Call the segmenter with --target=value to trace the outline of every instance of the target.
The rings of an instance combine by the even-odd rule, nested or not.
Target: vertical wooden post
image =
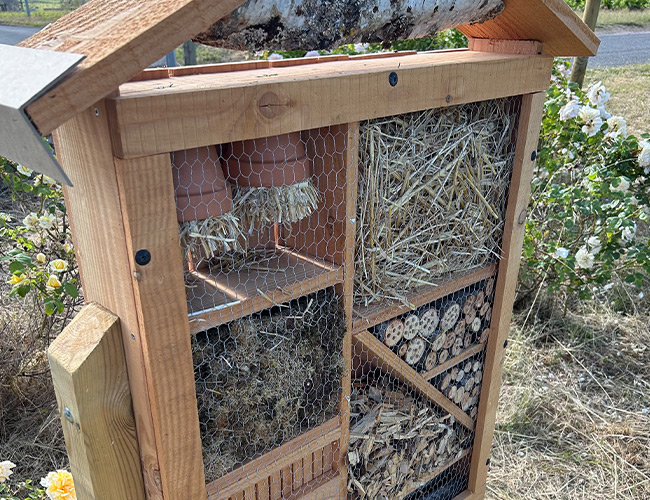
[[[184,65],[197,65],[197,52],[196,45],[193,41],[189,40],[183,44],[184,60]]]
[[[111,499],[144,500],[145,496],[126,365],[118,317],[97,304],[87,304],[49,347],[48,354],[66,445],[68,452],[78,500],[106,500]]]
[[[343,254],[344,282],[342,289],[342,294],[346,320],[346,331],[343,348],[345,371],[342,381],[341,414],[341,437],[339,449],[339,465],[342,483],[340,494],[340,499],[345,499],[347,495],[347,453],[349,444],[350,424],[350,403],[352,359],[353,300],[354,276],[355,269],[354,264],[355,239],[356,235],[356,208],[358,181],[359,122],[349,124],[346,131],[345,170],[345,215],[344,228],[345,242]]]
[[[151,397],[151,409],[159,457],[160,473],[165,500],[207,499],[197,406],[181,249],[179,240],[171,162],[169,153],[127,160],[115,159],[117,182],[123,217],[127,249],[139,323],[147,383]]]
[[[54,137],[57,153],[74,186],[65,190],[66,203],[70,217],[86,300],[98,302],[119,316],[131,388],[145,487],[149,500],[200,500],[206,497],[195,394],[193,383],[190,338],[182,276],[181,253],[176,222],[170,160],[167,155],[124,162],[113,159],[106,108],[103,100],[60,127]],[[151,253],[151,262],[146,266],[137,266],[134,253],[145,248]]]
[[[585,10],[583,16],[583,20],[592,31],[595,31],[600,7],[601,0],[586,0]],[[574,60],[572,72],[570,79],[570,81],[576,83],[581,87],[583,86],[586,71],[589,59],[589,57],[576,57]]]
[[[507,207],[501,257],[495,292],[491,331],[488,343],[475,437],[470,473],[469,488],[471,492],[484,491],[488,468],[487,462],[490,455],[495,425],[505,351],[505,342],[508,336],[522,249],[530,187],[543,112],[545,93],[523,95],[514,164]]]

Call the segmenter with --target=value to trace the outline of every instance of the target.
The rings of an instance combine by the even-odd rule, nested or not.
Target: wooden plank
[[[478,24],[459,26],[458,29],[467,36],[473,38],[480,38],[514,40],[536,40],[544,43],[544,53],[554,56],[592,56],[596,54],[600,41],[597,37],[563,0],[507,0],[505,10],[494,19]]]
[[[282,496],[285,498],[291,497],[293,482],[292,470],[291,465],[287,465],[286,467],[282,468],[281,472],[282,476]]]
[[[417,308],[483,280],[495,274],[497,265],[490,265],[473,271],[454,273],[439,280],[440,285],[424,287],[409,294],[408,299],[410,306],[397,301],[371,305],[366,307],[357,305],[354,310],[355,318],[353,328],[353,332],[359,332]]]
[[[291,500],[331,500],[339,497],[338,492],[339,487],[338,482],[338,474],[335,472],[329,472],[317,478],[310,483],[306,484],[301,488],[291,494],[289,498]]]
[[[85,306],[49,347],[48,356],[69,459],[78,497],[85,500],[97,500],[113,498],[127,498],[131,500],[144,500],[145,496],[139,452],[120,326],[118,317],[100,306],[92,303]]]
[[[499,53],[505,53],[526,55],[543,54],[543,43],[533,40],[505,40],[495,39],[469,38],[469,50],[476,51]]]
[[[430,380],[440,374],[448,370],[454,366],[482,351],[486,347],[482,344],[477,344],[465,350],[455,357],[448,360],[422,375],[426,380]]]
[[[257,483],[256,488],[258,497],[257,500],[270,500],[269,478],[267,476]]]
[[[124,228],[135,297],[135,304],[139,320],[144,362],[151,401],[151,411],[159,456],[160,474],[166,500],[185,498],[205,499],[205,482],[196,398],[190,333],[186,310],[185,291],[171,166],[168,154],[131,160],[115,160],[120,202],[124,219]],[[150,262],[139,265],[134,260],[138,251],[149,251]]]
[[[251,461],[239,468],[208,484],[207,489],[209,499],[220,499],[225,498],[244,488],[250,482],[255,483],[265,477],[271,476],[271,499],[277,489],[282,489],[278,477],[275,473],[281,469],[285,468],[303,457],[309,457],[311,451],[320,450],[326,445],[338,439],[340,432],[340,423],[338,417],[332,419],[260,457]]]
[[[243,1],[238,0],[92,0],[78,9],[56,21],[20,44],[25,47],[54,51],[82,54],[86,57],[67,79],[27,107],[28,114],[42,135],[47,135],[66,121],[115,90],[120,84],[132,78],[145,68],[198,33],[209,27],[211,23],[227,15]]]
[[[321,447],[314,451],[313,455],[314,459],[313,464],[314,477],[317,478],[322,476],[323,464],[323,447]]]
[[[523,96],[513,172],[507,207],[500,265],[495,290],[495,300],[493,308],[491,331],[488,342],[477,422],[469,485],[470,491],[476,491],[485,484],[487,475],[487,460],[490,455],[495,425],[505,349],[504,344],[508,336],[525,227],[527,209],[534,163],[533,153],[536,151],[543,112],[545,93]]]
[[[303,478],[305,483],[309,483],[314,477],[313,470],[313,452],[304,457],[303,462]]]
[[[298,489],[302,487],[304,483],[303,472],[303,458],[300,459],[292,464],[292,468],[293,484],[292,489],[294,490]]]
[[[472,419],[456,405],[445,396],[381,342],[368,331],[356,332],[354,336],[358,342],[355,351],[359,356],[362,352],[366,352],[370,362],[390,375],[418,391],[431,402],[445,410],[456,418],[455,419],[470,430],[475,429]]]
[[[344,278],[343,268],[317,259],[310,259],[283,247],[277,248],[292,258],[279,261],[287,264],[287,270],[283,273],[277,273],[254,271],[240,271],[230,274],[226,273],[215,275],[210,275],[200,270],[194,272],[195,279],[189,283],[194,287],[188,290],[191,311],[199,311],[190,313],[190,329],[193,334],[294,299],[341,283]]]
[[[142,468],[148,500],[161,500],[163,496],[157,447],[154,435],[150,398],[142,353],[143,349],[135,301],[130,264],[131,257],[124,240],[124,224],[110,142],[110,136],[105,105],[101,102],[95,105],[97,112],[90,110],[85,111],[59,128],[53,136],[58,158],[73,183],[73,187],[64,187],[65,200],[72,231],[85,299],[102,305],[120,317],[123,340],[134,408]]]
[[[432,52],[400,57],[330,62],[314,65],[274,68],[272,74],[267,70],[188,76],[177,78],[128,83],[120,87],[120,95],[111,99],[111,118],[115,133],[113,137],[115,155],[122,157],[131,157],[280,134],[300,130],[307,130],[408,112],[541,91],[547,88],[552,59],[545,56],[498,54],[486,52],[460,51],[438,53]],[[395,88],[388,83],[390,72],[396,72],[399,79]]]

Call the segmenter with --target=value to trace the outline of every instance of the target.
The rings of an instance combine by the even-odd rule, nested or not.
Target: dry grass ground
[[[618,9],[614,10],[608,9],[601,9],[598,19],[597,25],[597,29],[604,29],[606,30],[614,26],[629,27],[640,27],[650,23],[650,9],[637,9],[633,10],[627,9]],[[582,17],[582,11],[578,14]]]

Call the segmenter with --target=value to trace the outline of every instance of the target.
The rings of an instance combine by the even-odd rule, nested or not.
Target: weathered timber
[[[196,37],[196,41],[220,47],[242,50],[260,50],[330,49],[342,44],[358,42],[383,42],[400,39],[424,37],[458,25],[479,23],[492,19],[504,10],[504,0],[432,0],[424,2],[417,0],[393,0],[389,2],[377,0],[275,0],[249,0],[229,15],[212,25],[210,29]]]

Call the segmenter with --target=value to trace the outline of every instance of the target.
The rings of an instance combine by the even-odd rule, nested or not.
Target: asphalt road
[[[589,61],[589,67],[612,67],[633,64],[650,63],[650,31],[644,31],[640,32],[612,33],[597,33],[602,42],[597,55]]]
[[[643,31],[639,32],[609,33],[599,33],[602,42],[597,56],[589,61],[589,67],[610,67],[631,64],[650,63],[650,31]],[[0,43],[7,44],[16,44],[39,30],[39,28],[16,26],[8,26],[0,25]]]
[[[13,45],[17,44],[40,30],[40,28],[17,26],[10,26],[0,25],[0,43],[4,44]]]

